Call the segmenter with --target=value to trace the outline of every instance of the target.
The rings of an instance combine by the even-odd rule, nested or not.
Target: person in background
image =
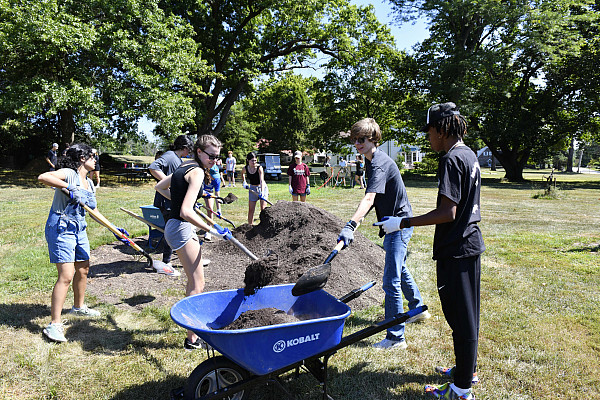
[[[228,156],[226,159],[226,170],[228,182],[228,187],[235,187],[235,175],[236,159],[233,155],[233,151],[228,151]]]
[[[355,183],[359,183],[360,189],[364,189],[365,187],[364,170],[364,164],[363,157],[360,153],[356,157],[355,166],[356,164]]]
[[[95,168],[94,170],[90,172],[90,177],[93,181],[95,176],[96,182],[96,188],[100,188],[100,162],[98,153],[96,149],[92,149],[92,152],[96,161]]]
[[[309,168],[306,164],[302,162],[302,151],[296,151],[294,155],[294,162],[289,167],[287,172],[289,181],[289,191],[292,196],[292,201],[298,201],[299,196],[301,202],[306,202],[306,196],[310,194],[310,181],[309,183],[310,172]]]
[[[61,153],[61,157],[64,157],[66,155],[68,148],[69,150],[70,144],[71,143],[65,143],[64,146],[64,148],[62,152]]]
[[[338,174],[338,180],[337,184],[339,185],[339,178],[341,178],[343,182],[343,186],[346,186],[347,165],[347,160],[346,162],[345,158],[341,157],[339,161],[339,164],[340,168]]]
[[[219,155],[221,143],[214,135],[201,135],[195,143],[192,152],[194,158],[181,164],[175,171],[156,184],[155,189],[165,198],[170,200],[171,210],[171,216],[165,227],[165,238],[171,248],[175,250],[187,276],[186,297],[203,292],[205,284],[201,244],[196,233],[196,227],[209,232],[214,236],[223,239],[232,233],[226,228],[217,229],[209,225],[195,212],[196,202],[204,193],[205,175],[214,164]],[[207,344],[192,331],[188,330],[183,347],[189,350],[202,348],[206,348]]]
[[[165,152],[148,167],[150,173],[155,179],[159,181],[172,174],[179,166],[182,162],[182,158],[188,156],[193,150],[194,142],[186,135],[180,135],[175,140],[168,151]],[[166,224],[170,217],[171,201],[163,196],[158,192],[155,194],[153,206],[159,208]],[[166,244],[163,247],[163,254],[162,261],[170,267],[172,267],[171,263],[172,251],[171,247]]]
[[[41,174],[37,179],[42,183],[55,189],[54,197],[45,228],[45,235],[48,245],[50,262],[56,264],[58,278],[52,291],[51,306],[51,322],[42,332],[50,341],[67,342],[61,318],[62,311],[71,282],[73,283],[74,304],[69,313],[76,316],[97,317],[101,315],[99,311],[88,308],[84,302],[90,263],[90,246],[87,235],[86,212],[80,202],[97,211],[95,188],[91,179],[87,178],[88,173],[94,169],[95,163],[91,147],[84,144],[73,144],[59,161],[57,170]],[[62,189],[68,189],[69,195],[63,193]],[[124,229],[118,228],[123,233],[129,236]]]
[[[260,198],[260,202],[261,212],[266,207],[267,203],[262,199],[268,199],[268,189],[264,177],[264,172],[262,166],[258,162],[256,154],[253,151],[246,156],[247,163],[242,170],[242,179],[244,188],[249,190],[248,224],[252,226],[256,203]],[[246,178],[248,178],[249,184],[247,183]]]
[[[485,247],[478,223],[481,219],[480,202],[481,172],[476,154],[462,141],[467,132],[466,119],[461,115],[454,103],[448,102],[430,107],[423,131],[427,133],[433,151],[445,153],[439,160],[437,205],[435,209],[419,216],[394,216],[377,224],[389,233],[411,230],[415,226],[435,225],[433,245],[433,258],[437,263],[437,287],[444,315],[452,331],[455,360],[455,367],[436,367],[435,371],[453,379],[441,386],[425,385],[425,393],[433,398],[475,400],[471,387],[478,382],[476,370],[480,314],[480,259]]]
[[[49,171],[55,171],[58,157],[57,154],[58,149],[58,145],[57,143],[53,143],[51,149],[49,150],[45,159],[49,166]]]
[[[215,162],[208,171],[208,177],[209,183],[204,185],[204,197],[207,210],[208,217],[214,219],[213,214],[218,214],[216,215],[221,216],[221,203],[210,197],[214,191],[215,196],[220,197],[221,180],[221,176],[219,167],[216,162],[218,160],[214,160]],[[207,231],[204,237],[205,241],[212,241],[212,235]]]
[[[354,229],[374,206],[378,222],[390,216],[412,217],[412,210],[400,172],[395,162],[384,152],[377,147],[381,137],[380,127],[373,118],[365,118],[355,123],[350,130],[350,138],[358,153],[366,157],[366,171],[368,179],[365,194],[353,216],[341,231],[338,240],[344,241],[344,248],[354,241]],[[407,266],[407,247],[412,234],[412,228],[387,234],[380,228],[379,236],[384,237],[383,246],[385,253],[385,261],[382,284],[385,295],[385,319],[390,318],[403,312],[403,295],[408,302],[408,308],[411,310],[423,305],[421,294]],[[405,338],[405,324],[401,323],[387,329],[386,337],[372,346],[376,348],[400,350],[408,348]],[[426,310],[410,319],[406,323],[423,321],[431,316]]]

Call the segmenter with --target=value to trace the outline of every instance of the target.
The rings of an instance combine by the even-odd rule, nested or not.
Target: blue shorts
[[[48,245],[50,263],[68,263],[86,261],[90,259],[90,246],[86,230],[87,224],[85,219],[81,219],[64,214],[51,212],[47,221],[45,228],[45,235]]]
[[[213,190],[216,192],[220,192],[221,184],[221,180],[220,178],[214,179],[216,178],[213,178],[210,183],[205,185],[204,188],[204,190],[212,194]]]

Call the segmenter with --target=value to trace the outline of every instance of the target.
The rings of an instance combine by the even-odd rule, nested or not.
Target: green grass
[[[479,364],[480,384],[474,388],[478,399],[600,399],[600,175],[557,174],[560,195],[553,199],[532,198],[544,189],[542,178],[550,171],[525,171],[527,182],[519,184],[503,183],[503,173],[484,170],[482,193],[482,229],[487,249],[482,258],[482,304]],[[53,191],[37,184],[35,176],[0,170],[0,363],[0,399],[166,399],[171,389],[182,385],[193,369],[206,357],[202,352],[186,352],[181,349],[183,330],[170,321],[167,308],[147,308],[142,312],[128,312],[106,304],[96,304],[107,316],[97,321],[71,320],[69,330],[70,342],[56,346],[42,339],[41,330],[49,321],[50,294],[56,278],[55,266],[49,263],[43,231]],[[337,352],[330,360],[329,394],[338,399],[423,399],[423,384],[444,382],[433,374],[434,365],[453,365],[450,331],[442,314],[435,286],[435,266],[431,258],[433,227],[416,228],[409,247],[409,265],[434,317],[426,323],[407,327],[408,350],[396,353],[375,351],[368,345],[383,338],[383,332]],[[118,210],[121,206],[138,212],[140,205],[151,204],[154,193],[151,182],[122,186],[114,177],[103,175],[98,200],[101,213],[136,236],[146,234],[146,227]],[[346,220],[352,215],[363,192],[357,189],[314,189],[308,201]],[[406,186],[415,213],[424,213],[435,206],[436,184],[433,180],[407,180]],[[289,389],[300,399],[319,398],[317,382],[305,373],[298,379],[285,375]],[[345,334],[357,331],[382,317],[382,307],[355,312],[347,321]],[[247,202],[238,201],[223,208],[225,215],[237,224],[245,223]],[[90,220],[89,234],[93,247],[115,240],[107,230]],[[269,183],[271,200],[290,200],[286,182]],[[374,242],[381,243],[372,224],[374,216],[370,215],[359,229]],[[252,399],[269,398],[270,389],[254,390]],[[243,200],[243,188],[223,188],[222,195],[232,192]]]

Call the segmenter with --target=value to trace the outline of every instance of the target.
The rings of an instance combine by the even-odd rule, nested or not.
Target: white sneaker
[[[202,265],[204,266],[208,266],[206,265],[210,264],[211,260],[206,258],[202,258]]]
[[[44,328],[43,333],[46,337],[52,341],[59,342],[66,342],[67,340],[64,335],[64,327],[62,323],[49,323],[48,327]]]
[[[405,340],[398,341],[385,338],[381,341],[372,345],[372,347],[376,348],[377,349],[383,349],[390,350],[388,349],[402,350],[408,348],[407,344]]]
[[[78,316],[93,317],[98,317],[102,314],[100,312],[89,308],[85,305],[84,305],[80,308],[76,308],[73,306],[69,312],[69,314],[73,314]]]
[[[405,323],[416,323],[423,322],[428,319],[431,318],[431,314],[426,310],[425,311],[414,316],[408,319]]]

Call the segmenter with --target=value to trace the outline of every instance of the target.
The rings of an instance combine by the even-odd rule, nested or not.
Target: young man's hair
[[[462,140],[467,133],[467,126],[466,119],[461,115],[454,115],[446,117],[439,120],[432,125],[437,131],[443,134],[447,134],[449,136],[455,136]]]
[[[191,152],[194,148],[194,144],[191,138],[187,135],[179,135],[175,140],[173,144],[170,146],[170,150],[174,151],[179,150],[186,149]]]
[[[381,140],[381,131],[379,126],[376,121],[372,118],[365,118],[355,123],[351,128],[350,133],[350,138],[351,142],[355,142],[358,139],[364,137],[368,139],[372,142],[377,143]]]

